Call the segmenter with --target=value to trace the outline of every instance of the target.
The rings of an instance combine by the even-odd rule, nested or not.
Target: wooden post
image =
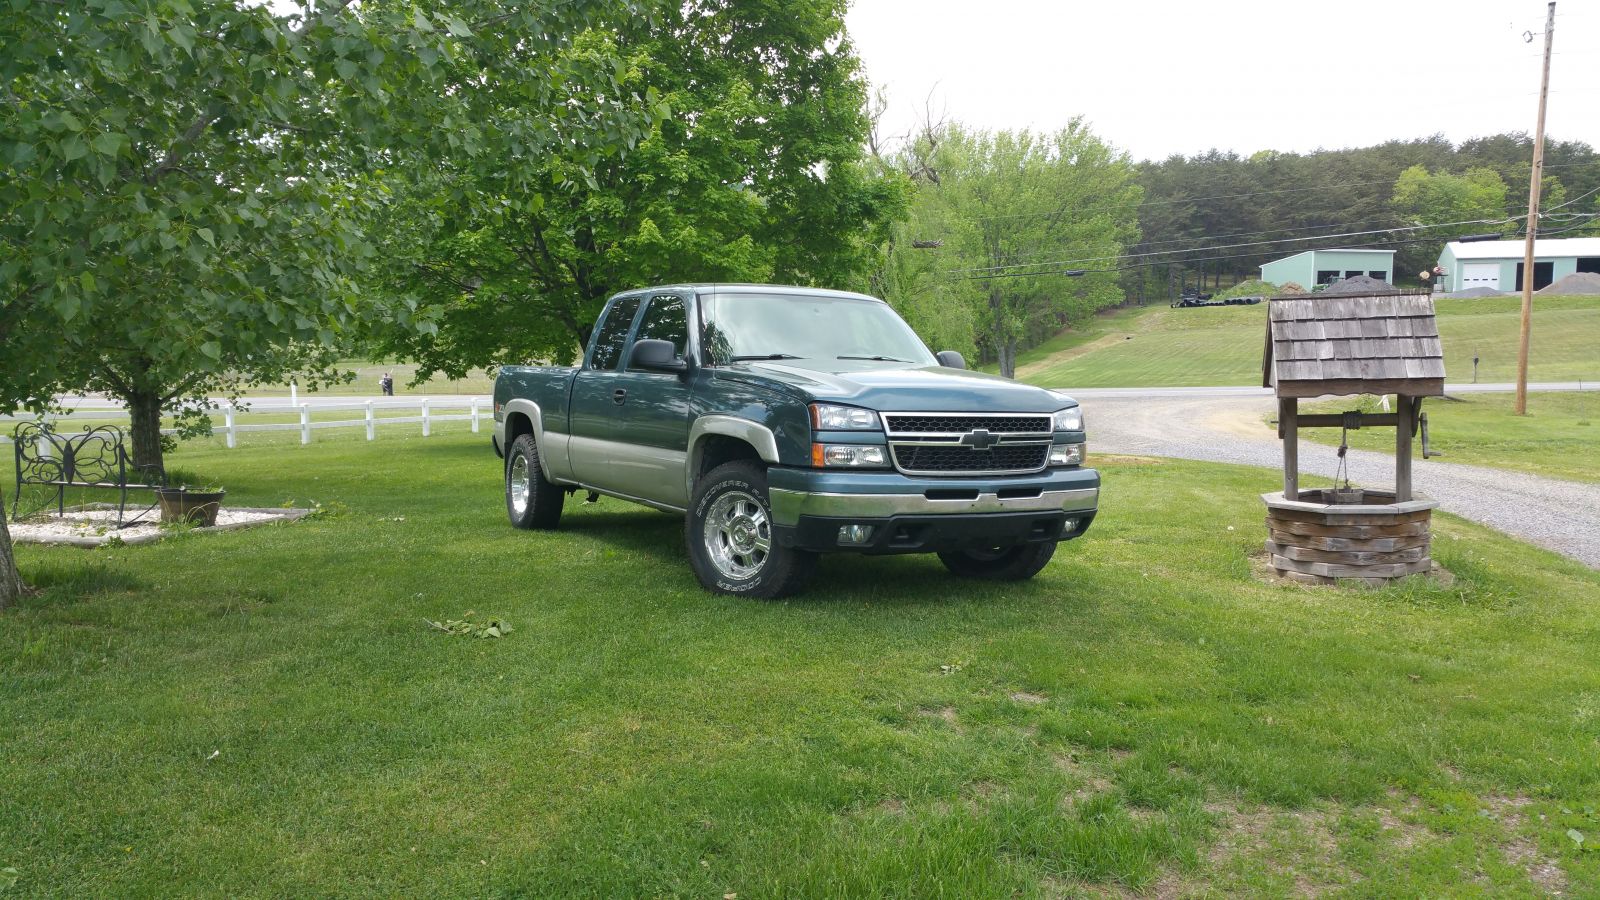
[[[309,410],[309,404],[300,404],[301,443],[304,445],[311,443],[311,428]]]
[[[225,427],[226,447],[233,450],[236,446],[236,436],[235,409],[233,405],[229,404],[225,409]]]
[[[375,422],[373,401],[368,400],[365,404],[366,438],[369,441],[375,440]]]
[[[1412,500],[1412,458],[1413,424],[1416,414],[1413,398],[1400,393],[1396,398],[1396,413],[1397,417],[1395,455],[1396,476],[1395,481],[1395,500],[1398,504]]]
[[[471,402],[471,433],[479,433],[480,427],[479,418],[480,412],[479,399],[473,398]]]
[[[421,402],[421,414],[422,436],[427,437],[430,433],[429,401],[425,397]]]
[[[1556,3],[1552,1],[1548,5],[1543,62],[1543,68],[1533,149],[1528,210],[1526,223],[1518,365],[1514,414],[1520,416],[1526,415],[1527,387],[1533,286],[1535,274],[1535,243],[1538,227],[1542,183],[1546,105],[1549,86],[1550,64]]]
[[[1279,428],[1282,436],[1283,450],[1284,498],[1291,501],[1298,500],[1298,417],[1297,412],[1298,398],[1279,398]]]

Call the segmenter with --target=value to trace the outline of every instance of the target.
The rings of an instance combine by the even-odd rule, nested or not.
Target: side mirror
[[[629,368],[649,371],[679,373],[686,371],[688,367],[687,361],[677,355],[676,347],[669,341],[657,339],[640,339],[634,343],[629,362]]]
[[[946,350],[937,352],[936,358],[941,366],[956,369],[967,370],[967,365],[961,353],[951,350]]]

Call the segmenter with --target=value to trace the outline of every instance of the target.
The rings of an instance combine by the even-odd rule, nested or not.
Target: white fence
[[[380,426],[420,425],[421,436],[429,437],[434,423],[468,421],[472,432],[479,433],[484,418],[491,418],[491,400],[485,397],[443,399],[433,398],[376,401],[299,403],[252,403],[247,407],[224,406],[212,412],[214,435],[222,437],[227,448],[237,448],[240,435],[252,432],[299,431],[301,444],[310,444],[318,429],[364,428],[367,441],[377,440]],[[0,418],[0,423],[45,418],[66,430],[74,418],[99,420],[127,418],[123,407],[78,407],[68,415],[39,417],[25,413]],[[248,423],[248,418],[257,415],[298,415],[298,422]],[[360,418],[314,421],[311,415],[328,412],[352,412],[361,414]],[[394,410],[415,410],[417,415],[379,415]],[[10,426],[0,431],[0,443],[10,443]],[[163,429],[163,434],[175,434],[175,429]],[[462,412],[439,412],[442,410],[466,410]]]

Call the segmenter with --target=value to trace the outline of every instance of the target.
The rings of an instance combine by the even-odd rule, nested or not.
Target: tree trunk
[[[9,533],[6,514],[4,493],[0,490],[0,611],[10,607],[20,598],[22,591],[22,584],[19,572],[16,567],[13,547]]]
[[[154,392],[136,391],[124,398],[127,405],[131,421],[132,463],[149,474],[164,473],[164,464],[161,437],[161,398]]]
[[[1015,373],[1016,341],[1015,337],[1006,337],[1000,343],[1000,362],[1001,374],[1007,378],[1014,378]]]
[[[1000,369],[1000,373],[1003,377],[1010,378],[1014,375],[1013,355],[1010,351],[1014,348],[1014,340],[1006,337],[1004,314],[1004,302],[998,287],[991,286],[989,302],[994,316],[994,328],[993,341]]]

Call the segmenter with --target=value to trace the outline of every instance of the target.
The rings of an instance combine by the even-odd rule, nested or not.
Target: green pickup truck
[[[566,496],[580,490],[617,497],[685,516],[688,559],[702,585],[717,592],[776,598],[799,591],[822,552],[933,553],[956,575],[1001,580],[1029,579],[1048,563],[1058,543],[1084,534],[1098,510],[1099,474],[1084,467],[1085,429],[1077,401],[1054,392],[967,370],[959,353],[933,354],[885,302],[862,294],[794,287],[725,284],[664,286],[624,292],[608,300],[579,367],[503,367],[496,379],[494,448],[504,460],[506,507],[513,526],[528,529],[557,528]]]

